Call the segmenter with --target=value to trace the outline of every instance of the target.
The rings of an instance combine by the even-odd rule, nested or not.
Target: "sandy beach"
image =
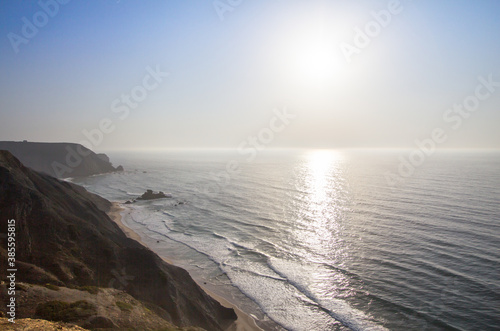
[[[262,329],[257,326],[256,321],[252,317],[245,313],[234,304],[222,297],[215,294],[198,283],[198,284],[206,293],[219,302],[222,306],[234,309],[238,317],[236,321],[225,330],[227,331],[262,331]],[[122,215],[127,209],[117,202],[113,202],[111,208],[108,213],[109,217],[117,224],[128,237],[137,241],[147,247],[147,245],[142,241],[140,236],[122,222]],[[173,264],[172,262],[162,256],[161,258],[169,264]]]

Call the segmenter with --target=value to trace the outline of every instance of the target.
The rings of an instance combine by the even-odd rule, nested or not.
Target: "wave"
[[[268,259],[268,266],[275,272],[285,279],[299,291],[312,301],[321,309],[327,313],[336,320],[353,330],[359,331],[366,330],[389,330],[384,327],[372,321],[370,317],[361,311],[350,306],[346,301],[338,299],[322,300],[309,290],[307,285],[300,284],[300,282],[296,281],[293,276],[288,275],[278,267],[277,259]],[[283,260],[280,261],[287,263]]]
[[[162,211],[163,214],[173,218],[176,216],[166,211]]]

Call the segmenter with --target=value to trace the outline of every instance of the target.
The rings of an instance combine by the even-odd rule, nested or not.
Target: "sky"
[[[21,140],[55,142],[80,142],[96,151],[139,149],[198,148],[238,148],[250,143],[270,148],[412,148],[422,141],[434,140],[438,148],[500,148],[500,1],[426,0],[355,1],[297,0],[144,1],[136,0],[39,0],[41,1],[0,1],[0,140]]]

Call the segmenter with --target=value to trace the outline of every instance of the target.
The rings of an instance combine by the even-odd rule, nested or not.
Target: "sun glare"
[[[297,61],[299,72],[303,75],[306,80],[319,83],[323,83],[333,74],[332,69],[332,62],[327,53],[326,50],[321,47],[317,46],[317,47],[304,50],[303,54],[299,54]]]
[[[310,37],[305,40],[295,40],[291,66],[294,73],[295,79],[306,85],[312,85],[317,87],[324,86],[335,81],[339,76],[342,68],[341,63],[337,57],[333,48],[333,43],[326,40],[321,33],[317,33],[314,37]]]
[[[329,180],[332,170],[337,162],[341,159],[341,155],[337,152],[328,150],[317,150],[311,152],[308,156],[308,165],[310,173],[310,188],[312,193],[312,201],[319,205],[323,204],[327,198],[327,192]]]

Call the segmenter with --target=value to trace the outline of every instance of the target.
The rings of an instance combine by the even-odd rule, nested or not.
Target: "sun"
[[[326,85],[334,81],[340,73],[340,62],[336,56],[333,43],[320,36],[313,36],[301,41],[297,40],[294,44],[293,50],[291,56],[292,62],[290,65],[294,74],[294,78],[305,85],[322,86]]]
[[[328,57],[328,52],[327,48],[323,45],[319,44],[313,44],[309,45],[306,45],[306,48],[297,54],[297,68],[300,73],[306,79],[322,81],[328,78],[332,73],[332,59]]]

